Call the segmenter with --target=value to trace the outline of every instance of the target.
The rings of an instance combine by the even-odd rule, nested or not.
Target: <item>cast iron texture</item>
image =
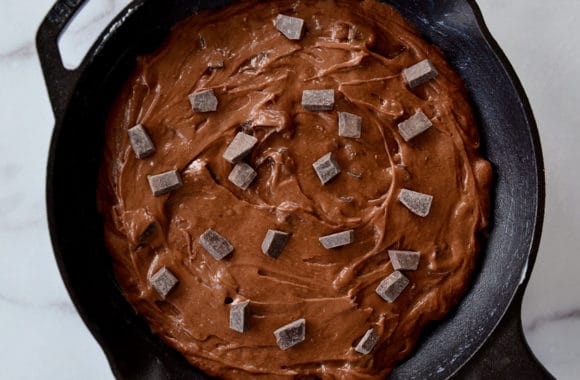
[[[505,378],[545,379],[551,377],[532,356],[522,335],[520,315],[521,297],[536,256],[542,224],[544,201],[544,177],[541,150],[536,126],[525,94],[513,70],[486,28],[475,2],[470,0],[388,0],[391,4],[422,32],[425,38],[441,47],[450,62],[465,80],[481,130],[484,155],[492,162],[495,172],[491,230],[470,288],[458,308],[448,318],[429,327],[414,354],[392,372],[391,379],[443,379],[451,377],[472,379]],[[72,71],[64,69],[57,47],[57,38],[84,0],[59,0],[51,10],[41,25],[37,35],[37,47],[56,119],[47,168],[47,203],[50,232],[57,262],[65,284],[81,316],[105,352],[115,375],[124,379],[201,379],[207,377],[191,366],[176,352],[151,333],[146,322],[135,314],[123,297],[115,281],[109,256],[104,248],[102,221],[96,209],[95,192],[106,115],[112,100],[133,67],[136,56],[155,50],[173,24],[198,9],[222,7],[232,1],[135,0],[103,32],[78,69]]]

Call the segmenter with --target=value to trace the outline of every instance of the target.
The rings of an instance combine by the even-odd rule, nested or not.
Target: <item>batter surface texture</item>
[[[136,311],[148,320],[152,329],[193,364],[211,375],[229,379],[259,378],[270,379],[309,378],[383,379],[402,358],[409,356],[423,326],[430,320],[442,318],[461,298],[473,270],[481,236],[488,223],[491,166],[478,154],[479,136],[463,83],[437,48],[422,40],[419,34],[390,7],[371,0],[267,1],[249,0],[218,11],[202,11],[177,25],[161,48],[151,55],[140,58],[109,113],[99,185],[99,204],[105,220],[105,239],[121,289]],[[259,140],[244,159],[258,174],[245,191],[227,179],[234,165],[221,156],[240,130]],[[410,283],[393,303],[385,301],[375,291],[378,285],[394,271],[387,250],[420,252],[418,269],[402,271]],[[305,340],[285,350],[279,349],[274,331],[291,322],[305,319]],[[308,111],[301,105],[303,90],[334,90],[334,107],[328,111]],[[397,199],[402,188],[433,196],[429,212],[425,217],[415,215]],[[210,228],[229,241],[234,250],[219,261],[200,245],[200,236]],[[428,58],[439,75],[411,90],[401,72]],[[183,186],[159,196],[152,195],[147,176],[174,170],[179,173]],[[156,152],[139,160],[132,149],[127,131],[138,124],[145,126]],[[408,142],[401,137],[397,125],[421,110],[434,125]],[[305,20],[300,40],[290,40],[276,29],[275,21],[279,13]],[[322,184],[311,164],[330,152],[342,170],[326,184]],[[261,247],[269,229],[291,234],[277,258],[264,254]],[[338,134],[339,111],[361,116],[360,138],[342,137]],[[188,96],[211,88],[218,101],[216,111],[194,112]],[[151,277],[164,267],[179,280],[163,299],[151,284]],[[244,333],[230,329],[231,306],[250,300]],[[319,237],[354,229],[353,243],[326,250]],[[370,328],[379,336],[367,355],[354,350]]]

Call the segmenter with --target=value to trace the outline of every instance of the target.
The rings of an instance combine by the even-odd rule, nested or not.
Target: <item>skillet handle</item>
[[[536,358],[530,349],[523,334],[521,318],[521,306],[525,286],[520,286],[508,310],[494,332],[483,346],[471,359],[453,378],[473,380],[480,379],[505,379],[550,380],[555,379]]]
[[[61,117],[66,104],[67,104],[78,79],[80,71],[79,69],[69,70],[64,67],[58,46],[58,40],[61,34],[75,14],[86,2],[86,0],[58,0],[51,9],[41,24],[37,32],[36,39],[36,45],[51,104],[56,118]]]

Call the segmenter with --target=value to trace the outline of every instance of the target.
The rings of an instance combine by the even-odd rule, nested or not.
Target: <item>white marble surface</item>
[[[48,235],[44,202],[45,166],[53,119],[33,43],[36,29],[54,0],[3,0],[0,11],[0,229],[0,379],[104,379],[113,378],[104,355],[76,313],[63,286],[53,257]],[[577,17],[580,12],[580,0],[478,0],[487,24],[517,71],[527,92],[537,120],[544,149],[547,185],[547,203],[544,231],[539,256],[524,300],[523,319],[526,335],[533,350],[546,367],[559,379],[576,379],[580,378],[580,242],[580,178],[577,163],[580,159],[580,28]],[[67,66],[73,67],[107,21],[126,4],[129,0],[90,0],[89,4],[71,26],[60,42]]]

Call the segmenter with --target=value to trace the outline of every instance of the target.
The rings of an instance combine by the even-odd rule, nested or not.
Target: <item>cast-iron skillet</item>
[[[495,176],[491,229],[470,288],[457,309],[443,321],[430,325],[415,352],[392,373],[391,379],[443,379],[454,375],[458,378],[513,379],[539,379],[552,378],[532,356],[522,334],[520,314],[522,295],[536,256],[542,224],[544,201],[544,180],[542,156],[537,130],[526,96],[512,68],[486,28],[475,2],[471,0],[388,0],[391,4],[422,32],[425,38],[441,47],[450,62],[465,80],[481,129],[484,155],[493,163]],[[132,68],[136,56],[154,50],[173,24],[198,9],[222,7],[232,0],[135,0],[108,26],[77,69],[70,71],[63,67],[57,44],[60,33],[84,1],[80,0],[58,0],[41,24],[37,36],[37,47],[56,119],[47,169],[47,203],[50,232],[58,266],[71,297],[84,321],[105,352],[115,375],[124,379],[202,379],[206,376],[187,363],[184,358],[151,333],[144,319],[136,315],[123,297],[114,278],[109,257],[104,246],[102,221],[96,209],[97,172],[102,148],[105,116],[113,98]]]

